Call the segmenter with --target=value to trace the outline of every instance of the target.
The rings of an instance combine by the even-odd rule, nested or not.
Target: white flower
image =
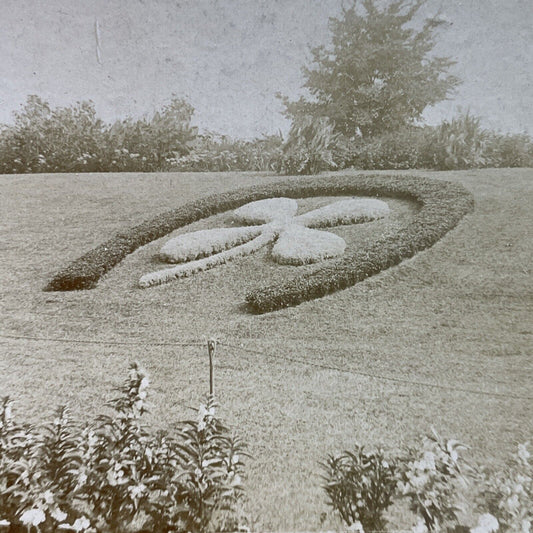
[[[349,526],[346,531],[352,533],[365,533],[362,525],[361,522],[357,521]]]
[[[511,497],[507,498],[506,502],[507,510],[513,513],[514,512],[518,510],[519,504],[519,499],[517,494],[513,494]]]
[[[84,516],[77,519],[72,525],[67,523],[59,525],[57,529],[72,531],[78,532],[87,531],[91,526],[90,521]]]
[[[435,471],[436,467],[435,466],[435,455],[430,451],[426,451],[424,454],[423,459],[421,462],[421,466],[425,469],[431,471]]]
[[[410,479],[410,483],[413,487],[414,488],[420,490],[426,485],[429,480],[429,478],[427,474],[422,474],[420,475],[414,476]]]
[[[497,519],[489,513],[485,513],[479,517],[477,526],[475,528],[471,529],[471,533],[492,533],[498,531],[499,527],[499,523]]]
[[[77,532],[79,532],[87,530],[91,525],[89,520],[84,516],[83,517],[76,519],[76,520],[72,526],[72,529]]]
[[[51,517],[55,519],[58,522],[62,522],[67,518],[67,514],[62,511],[58,506],[57,508],[50,512],[51,516]]]
[[[49,490],[48,490],[44,492],[43,497],[44,500],[46,504],[50,505],[54,503],[54,497],[53,493]]]
[[[129,487],[128,489],[132,498],[134,499],[138,499],[143,494],[146,489],[146,487],[142,482],[138,485]]]
[[[424,522],[420,517],[417,523],[412,529],[412,533],[428,533],[428,531],[427,527]]]
[[[0,521],[0,526],[5,527],[10,526],[10,522],[7,520],[3,519],[1,520]]]
[[[530,457],[530,453],[527,449],[528,442],[523,444],[519,444],[518,447],[518,457],[525,463],[527,463]]]
[[[34,508],[35,509],[28,510],[23,513],[20,518],[21,522],[27,526],[37,526],[41,523],[45,521],[46,519],[45,513],[40,509]]]

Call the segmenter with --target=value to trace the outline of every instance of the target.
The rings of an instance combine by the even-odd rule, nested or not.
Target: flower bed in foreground
[[[403,260],[432,245],[459,223],[463,216],[473,209],[473,197],[463,186],[449,182],[410,176],[358,176],[315,177],[308,179],[288,179],[270,184],[244,188],[190,202],[122,232],[71,263],[55,275],[44,289],[50,291],[68,291],[94,288],[100,278],[134,250],[179,228],[215,214],[237,208],[249,202],[275,197],[301,198],[323,196],[374,196],[411,199],[420,205],[418,212],[400,228],[392,229],[363,248],[346,252],[343,258],[309,273],[298,275],[283,283],[256,289],[246,296],[247,303],[253,312],[266,312],[297,304],[346,288]]]

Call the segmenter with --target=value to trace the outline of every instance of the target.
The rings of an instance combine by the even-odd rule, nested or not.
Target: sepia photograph
[[[533,0],[0,0],[0,533],[533,533]]]

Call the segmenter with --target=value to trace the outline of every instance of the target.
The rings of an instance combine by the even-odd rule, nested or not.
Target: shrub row
[[[478,118],[466,114],[457,117],[450,121],[444,121],[438,126],[414,127],[382,135],[368,140],[358,139],[345,144],[346,148],[337,161],[337,167],[353,167],[361,169],[405,169],[422,168],[438,170],[459,170],[477,168],[533,167],[533,140],[526,134],[501,134],[483,129]]]
[[[184,100],[176,97],[149,118],[120,120],[108,125],[98,118],[92,102],[80,102],[70,107],[54,109],[37,96],[29,96],[21,111],[14,114],[14,125],[0,127],[0,174],[47,172],[257,171],[274,171],[285,174],[315,174],[323,170],[351,167],[363,169],[396,169],[423,168],[443,170],[494,167],[516,167],[533,166],[533,142],[528,135],[504,135],[483,129],[479,118],[464,114],[434,127],[412,127],[370,138],[349,138],[336,132],[335,125],[325,117],[303,116],[295,119],[286,139],[279,134],[248,141],[210,133],[198,135],[197,128],[190,126],[194,108]]]
[[[422,207],[412,220],[397,230],[392,230],[387,234],[377,239],[366,248],[358,250],[333,264],[308,274],[298,276],[285,283],[256,290],[246,296],[246,301],[254,312],[266,312],[293,305],[343,289],[399,262],[432,245],[447,232],[457,225],[461,218],[473,208],[473,197],[461,185],[424,178],[404,176],[361,176],[318,177],[302,180],[286,180],[267,185],[240,189],[226,193],[214,195],[192,202],[142,223],[116,236],[74,261],[54,276],[44,289],[49,291],[89,289],[93,288],[101,277],[135,249],[163,236],[178,228],[214,214],[236,208],[248,202],[279,196],[295,198],[316,196],[345,195],[386,196],[408,198],[420,203]]]
[[[138,171],[153,171],[164,170],[170,165],[169,161],[189,153],[190,144],[197,134],[197,129],[191,126],[193,108],[184,99],[175,98],[150,118],[120,120],[109,126],[97,117],[93,102],[80,102],[73,106],[64,108],[51,108],[48,103],[35,96],[29,96],[23,109],[15,115],[14,125],[0,127],[0,173],[75,172]]]

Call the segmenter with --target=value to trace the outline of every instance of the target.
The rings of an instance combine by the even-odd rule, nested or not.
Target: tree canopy
[[[404,0],[394,0],[381,7],[376,0],[353,0],[349,7],[344,7],[340,18],[330,18],[331,42],[329,46],[320,46],[312,49],[312,68],[303,67],[304,87],[310,92],[311,99],[302,98],[292,102],[284,96],[285,114],[292,119],[306,115],[328,118],[334,122],[336,131],[350,137],[360,134],[364,137],[371,137],[389,131],[393,131],[413,123],[419,119],[425,108],[445,99],[461,81],[447,72],[455,62],[448,57],[438,57],[431,54],[435,45],[435,31],[444,22],[435,18],[419,22],[416,16],[426,0],[411,2]]]

